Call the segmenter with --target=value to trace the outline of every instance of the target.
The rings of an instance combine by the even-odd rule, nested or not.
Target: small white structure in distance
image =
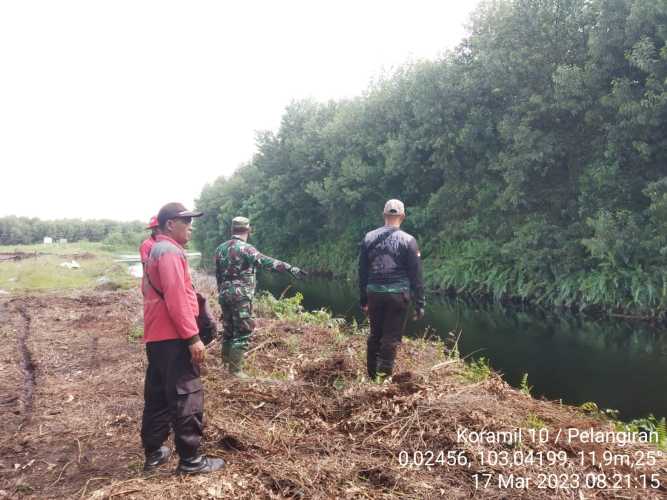
[[[53,240],[52,238],[48,236],[43,238],[43,244],[48,245],[49,245],[53,244]]]
[[[60,238],[58,242],[60,244],[67,244],[68,242],[69,241],[65,238]]]

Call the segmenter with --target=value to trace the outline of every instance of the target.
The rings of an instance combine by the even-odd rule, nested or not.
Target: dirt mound
[[[28,258],[35,258],[44,254],[36,252],[27,253],[25,252],[2,252],[0,255],[0,262],[7,261],[17,261],[22,260]]]
[[[316,361],[300,368],[300,376],[304,381],[313,383],[322,386],[329,386],[340,380],[353,378],[356,374],[353,368],[349,364],[345,357],[337,355],[331,358]]]

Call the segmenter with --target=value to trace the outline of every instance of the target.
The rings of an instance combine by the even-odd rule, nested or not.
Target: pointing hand
[[[296,278],[302,278],[308,275],[309,274],[305,271],[297,267],[294,266],[290,269],[290,273]]]

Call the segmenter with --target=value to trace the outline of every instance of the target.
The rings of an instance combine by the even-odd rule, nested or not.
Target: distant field
[[[78,242],[61,244],[56,243],[48,245],[43,244],[19,245],[0,245],[0,253],[23,252],[33,252],[53,254],[69,254],[86,252],[90,252],[100,254],[134,253],[138,253],[138,248],[129,246],[111,246],[102,242],[97,242],[82,241]]]
[[[7,292],[17,292],[35,290],[66,289],[95,287],[100,285],[125,289],[138,285],[138,280],[129,275],[126,264],[114,262],[114,256],[121,252],[137,252],[137,249],[125,248],[111,249],[100,243],[81,242],[76,243],[45,245],[41,244],[31,245],[16,245],[0,246],[0,290]],[[75,260],[81,268],[71,269],[60,265]]]

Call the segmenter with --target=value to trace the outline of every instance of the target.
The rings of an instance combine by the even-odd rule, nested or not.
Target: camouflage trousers
[[[223,315],[223,336],[222,343],[230,347],[246,351],[250,337],[254,329],[254,319],[252,315],[252,300],[244,300],[232,303],[221,302],[221,306]]]

